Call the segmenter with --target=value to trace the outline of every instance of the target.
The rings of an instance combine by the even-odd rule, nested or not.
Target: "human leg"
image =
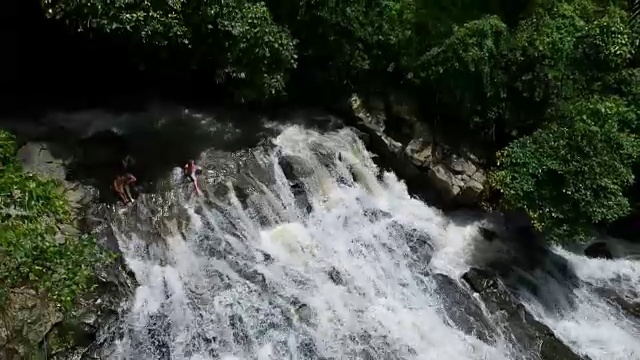
[[[134,201],[134,200],[131,194],[130,185],[125,185],[124,188],[125,192],[126,190],[126,195],[127,195],[129,200],[132,202]]]
[[[197,179],[194,173],[193,173],[189,176],[194,185],[194,190],[197,192],[199,192],[199,189]]]
[[[123,202],[125,204],[127,204],[129,200],[128,199],[125,194],[124,190],[120,187],[116,187],[115,190],[116,191]]]

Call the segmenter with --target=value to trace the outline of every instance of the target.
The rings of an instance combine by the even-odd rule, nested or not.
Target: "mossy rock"
[[[47,335],[45,339],[41,342],[39,347],[44,353],[46,350],[47,357],[54,357],[62,355],[79,347],[88,347],[95,339],[95,330],[87,327],[76,319],[68,319],[56,325]]]
[[[26,288],[10,289],[8,295],[6,305],[0,316],[0,358],[5,360],[22,359],[37,359],[39,355],[38,345],[56,324],[62,321],[63,317],[57,306],[41,296],[34,290]]]

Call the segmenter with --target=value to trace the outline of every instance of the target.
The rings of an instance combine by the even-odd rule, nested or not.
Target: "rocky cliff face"
[[[483,192],[486,176],[481,159],[468,150],[449,146],[429,127],[424,119],[420,119],[419,110],[416,102],[407,96],[392,94],[385,97],[364,97],[356,94],[351,97],[345,109],[351,113],[356,120],[355,126],[367,135],[367,141],[374,151],[384,158],[385,163],[409,182],[415,184],[414,189],[434,201],[438,205],[444,208],[477,205]]]
[[[82,299],[77,299],[78,304],[72,312],[65,312],[28,287],[10,290],[6,308],[0,316],[0,358],[8,360],[39,358],[71,358],[75,355],[84,354],[89,357],[111,333],[101,333],[116,325],[119,309],[123,300],[127,297],[133,287],[133,279],[127,275],[121,260],[114,264],[100,268],[97,277],[96,290]],[[71,223],[60,226],[56,241],[64,241],[65,235],[77,236],[90,230],[86,225],[85,212],[96,200],[97,192],[94,188],[67,180],[66,167],[70,159],[70,154],[66,154],[64,148],[51,143],[39,142],[31,142],[20,148],[17,155],[25,170],[60,182],[71,207],[75,212],[75,220]],[[94,231],[99,244],[110,249],[117,249],[114,238]]]

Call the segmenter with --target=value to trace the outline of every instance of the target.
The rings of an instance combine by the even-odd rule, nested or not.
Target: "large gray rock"
[[[596,292],[610,303],[616,305],[630,317],[634,317],[640,320],[640,292],[634,289],[626,293],[619,289],[603,286],[593,286],[595,292]]]
[[[418,167],[424,167],[429,165],[432,161],[433,155],[432,143],[428,142],[422,137],[418,137],[411,140],[405,149],[405,154],[414,165]]]
[[[486,176],[477,157],[463,149],[455,151],[446,145],[437,141],[435,136],[424,123],[419,121],[418,107],[414,101],[405,94],[391,94],[385,99],[373,97],[364,98],[353,94],[349,101],[352,113],[359,121],[360,128],[367,132],[372,150],[378,153],[383,153],[396,172],[422,178],[426,185],[436,189],[443,206],[470,206],[477,205],[483,193]],[[392,138],[386,131],[388,118],[401,122],[402,132],[410,132],[410,139],[404,143]]]
[[[24,169],[29,172],[37,174],[46,178],[63,181],[66,177],[65,160],[57,158],[52,155],[51,144],[42,142],[30,142],[19,149],[17,153],[17,159],[21,162]]]
[[[386,114],[385,112],[383,99],[369,99],[365,102],[359,95],[354,94],[349,100],[350,105],[354,115],[360,119],[364,125],[373,130],[380,133],[384,133],[385,127]]]
[[[474,297],[472,293],[465,288],[457,281],[445,275],[436,273],[432,277],[436,285],[437,293],[441,295],[441,299],[444,303],[443,309],[449,319],[461,330],[469,335],[477,337],[486,343],[490,344],[494,344],[496,340],[495,335],[497,332],[493,325],[483,312],[481,305]]]
[[[35,358],[39,352],[37,345],[44,339],[52,328],[63,319],[62,314],[55,305],[48,302],[33,290],[27,288],[9,289],[7,301],[0,317],[0,358],[6,360]]]
[[[481,198],[484,187],[482,183],[474,179],[469,179],[471,180],[466,181],[463,186],[457,197],[457,201],[462,204],[469,205],[473,205]]]
[[[97,193],[93,188],[74,182],[70,182],[66,180],[66,167],[70,161],[70,155],[64,148],[58,145],[46,142],[29,142],[19,149],[17,153],[17,158],[21,163],[25,171],[33,173],[43,178],[55,180],[59,182],[72,209],[79,209],[88,204],[97,197]]]
[[[426,170],[430,181],[430,185],[435,187],[444,197],[448,201],[450,201],[456,197],[460,192],[461,186],[465,185],[460,181],[442,164],[438,164],[428,167]]]
[[[607,246],[606,242],[594,242],[584,249],[584,254],[589,257],[593,258],[614,259],[611,250]]]
[[[428,135],[417,133],[405,148],[404,153],[411,163],[429,175],[430,184],[439,189],[447,202],[468,206],[476,204],[479,200],[484,190],[484,184],[486,177],[484,171],[471,159],[453,151],[445,146],[428,140]]]
[[[508,330],[504,333],[509,334],[524,358],[544,360],[574,360],[587,359],[574,353],[570,348],[557,338],[551,329],[537,320],[520,304],[514,298],[497,274],[491,271],[472,268],[461,277],[483,301],[490,316],[496,321],[502,321]]]

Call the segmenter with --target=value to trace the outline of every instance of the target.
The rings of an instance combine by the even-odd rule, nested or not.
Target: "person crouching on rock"
[[[184,167],[184,176],[189,180],[193,182],[196,193],[200,193],[196,176],[199,171],[201,171],[201,167],[200,167],[196,165],[194,160],[189,160],[185,166]]]
[[[134,202],[131,192],[130,188],[133,183],[137,180],[132,174],[128,173],[123,176],[119,174],[114,181],[113,185],[116,192],[118,193],[124,204],[126,204],[130,202]]]

